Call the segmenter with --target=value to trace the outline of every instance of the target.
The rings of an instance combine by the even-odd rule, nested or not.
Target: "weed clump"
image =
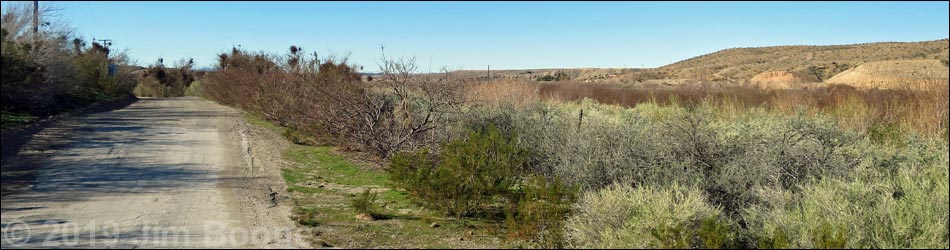
[[[307,210],[298,208],[294,215],[292,219],[300,225],[310,227],[316,227],[320,225],[317,217],[318,217],[320,213],[314,210]]]
[[[379,219],[385,218],[385,214],[382,212],[382,208],[376,203],[377,198],[377,194],[370,189],[365,189],[362,193],[358,194],[352,199],[350,201],[350,207],[354,209],[360,216],[366,216],[374,220]]]

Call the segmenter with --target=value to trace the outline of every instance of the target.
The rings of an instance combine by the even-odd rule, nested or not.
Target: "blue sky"
[[[656,67],[727,48],[784,45],[821,45],[892,41],[919,41],[949,38],[950,6],[945,2],[41,2],[59,7],[58,19],[70,23],[85,38],[111,38],[116,48],[127,48],[140,65],[149,64],[162,57],[168,62],[183,58],[194,58],[199,67],[214,64],[215,55],[239,44],[245,49],[284,53],[291,44],[322,55],[350,55],[351,62],[376,70],[380,56],[380,44],[385,45],[387,55],[416,56],[423,71],[436,70],[443,66],[453,69],[480,69],[490,64],[495,69],[597,67]]]

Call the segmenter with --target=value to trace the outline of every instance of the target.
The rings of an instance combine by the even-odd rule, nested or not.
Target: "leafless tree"
[[[439,129],[444,129],[464,102],[461,85],[453,85],[448,73],[436,80],[416,77],[418,68],[414,58],[387,58],[384,54],[380,68],[383,76],[379,84],[370,84],[358,80],[339,84],[331,88],[320,88],[318,91],[331,102],[339,105],[335,114],[328,114],[325,124],[338,127],[337,129],[374,152],[379,156],[385,158],[400,150],[416,148],[435,145],[439,140]]]

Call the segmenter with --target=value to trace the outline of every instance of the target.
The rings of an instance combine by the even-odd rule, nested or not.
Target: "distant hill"
[[[917,89],[926,87],[926,85],[936,82],[946,82],[950,76],[950,70],[945,63],[938,60],[891,60],[865,63],[857,67],[843,72],[825,81],[825,83],[850,85],[861,88],[910,88]]]
[[[565,69],[503,70],[491,71],[491,79],[527,79],[541,81],[570,80],[574,81],[616,83],[635,86],[671,86],[689,84],[712,84],[720,86],[734,85],[751,86],[770,89],[801,88],[821,83],[828,84],[845,84],[865,88],[893,88],[903,84],[914,84],[924,81],[948,81],[948,54],[950,50],[950,39],[916,42],[889,42],[843,45],[819,46],[786,46],[747,48],[733,48],[695,57],[657,68],[645,69],[609,69],[587,68]],[[466,78],[487,79],[489,71],[484,70],[454,71],[455,76]]]
[[[872,63],[861,70],[864,78],[852,73],[850,77],[839,77],[834,83],[860,85],[864,87],[875,87],[867,77],[871,77],[890,82],[908,80],[947,79],[947,65],[950,40],[942,40],[919,42],[893,42],[824,46],[786,46],[751,48],[734,48],[692,58],[654,69],[638,72],[624,76],[622,82],[646,82],[660,80],[670,80],[708,82],[723,82],[753,84],[758,86],[783,88],[800,84],[828,82],[837,75],[853,69],[857,69],[866,64]],[[901,63],[880,63],[890,61],[903,61],[905,66],[896,66]],[[917,73],[901,74],[910,71]],[[924,68],[912,68],[916,65]]]
[[[901,43],[892,42],[849,45],[821,46],[787,46],[752,48],[741,48],[729,49],[677,62],[658,69],[671,72],[673,78],[700,78],[704,77],[732,79],[749,79],[758,74],[765,72],[782,70],[800,74],[805,77],[821,80],[827,79],[835,74],[864,63],[878,61],[924,59],[932,59],[939,60],[947,58],[950,40],[945,39],[936,41]]]

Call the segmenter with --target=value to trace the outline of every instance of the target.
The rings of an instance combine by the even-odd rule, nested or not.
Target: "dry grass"
[[[490,83],[478,83],[469,94],[470,98],[489,104],[511,104],[522,107],[541,101],[557,102],[578,101],[589,98],[605,104],[632,107],[646,103],[664,105],[683,105],[689,107],[704,103],[716,104],[721,112],[739,113],[752,108],[765,108],[771,112],[792,115],[803,113],[810,116],[822,114],[832,117],[843,128],[864,134],[876,126],[897,126],[902,131],[912,131],[931,136],[938,135],[946,131],[948,115],[948,81],[927,80],[906,84],[914,88],[880,90],[876,89],[858,89],[850,86],[836,85],[805,90],[762,90],[748,87],[716,88],[683,87],[673,88],[628,88],[616,85],[583,83],[568,81],[553,83],[541,83],[525,80],[497,80]]]
[[[483,83],[475,84],[466,95],[469,100],[474,100],[477,102],[487,104],[509,104],[518,107],[523,107],[537,102],[541,100],[540,89],[540,84],[526,81],[516,80],[499,80],[488,83]]]

